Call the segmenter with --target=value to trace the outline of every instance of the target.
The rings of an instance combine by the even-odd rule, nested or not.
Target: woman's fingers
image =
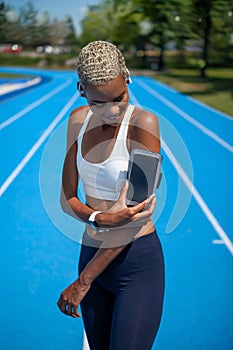
[[[78,312],[78,306],[88,291],[90,287],[91,284],[84,284],[79,278],[72,283],[62,292],[58,301],[57,304],[60,310],[65,314],[69,316],[71,316],[75,318],[77,317],[81,317],[81,316]]]
[[[109,211],[108,209],[108,214],[112,213],[111,214],[111,220],[113,228],[117,228],[118,227],[127,225],[136,220],[140,219],[149,220],[154,210],[155,206],[155,195],[151,195],[151,196],[142,202],[136,205],[131,207],[127,207],[125,204],[123,206],[123,201],[125,201],[127,191],[128,187],[128,183],[126,183],[123,188],[120,195],[119,199],[117,201]],[[141,224],[141,222],[137,224]],[[144,226],[144,221],[143,223]]]
[[[78,306],[76,306],[72,303],[67,303],[66,308],[66,315],[71,316],[74,318],[81,317],[81,316],[78,312]]]
[[[62,295],[61,295],[57,303],[58,306],[62,313],[67,314],[65,315],[72,316],[74,318],[81,317],[81,315],[78,311],[78,306],[77,306],[72,302],[67,301],[69,300],[64,300]]]
[[[143,212],[136,214],[139,216],[141,217],[139,218],[144,218],[152,216],[153,213],[155,208],[156,202],[155,198],[153,198],[146,210],[142,211]]]
[[[66,304],[67,306],[67,301],[63,299],[62,295],[61,295],[57,303],[58,306],[62,313],[63,312],[65,315],[67,311],[67,307]]]
[[[77,318],[82,316],[81,315],[78,311],[78,307],[77,306],[73,306],[72,309],[71,317],[72,316],[73,318]]]
[[[135,214],[142,211],[144,209],[148,207],[151,207],[151,205],[155,200],[155,196],[154,194],[152,195],[148,198],[142,202],[137,205],[131,208],[133,208],[135,212]]]
[[[134,217],[134,219],[138,220],[139,219],[146,219],[150,218],[153,213],[156,204],[156,200],[154,195],[152,195],[145,201],[133,208],[136,209]]]

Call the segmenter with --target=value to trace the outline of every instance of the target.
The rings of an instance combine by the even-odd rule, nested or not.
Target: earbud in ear
[[[132,83],[132,80],[130,76],[128,76],[126,80],[127,85],[128,84]]]
[[[83,88],[80,83],[79,81],[77,84],[77,88],[81,97],[85,97],[85,92]]]
[[[127,72],[126,83],[128,84],[132,83],[132,79],[131,79],[129,70],[127,68]]]

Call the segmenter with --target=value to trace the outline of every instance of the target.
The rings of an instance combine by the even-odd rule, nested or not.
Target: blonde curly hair
[[[104,84],[116,78],[120,73],[126,80],[129,76],[129,72],[126,66],[124,57],[120,51],[116,46],[111,43],[104,41],[94,41],[83,47],[78,57],[77,64],[77,70],[80,82],[84,86],[86,82],[91,84],[96,85]]]

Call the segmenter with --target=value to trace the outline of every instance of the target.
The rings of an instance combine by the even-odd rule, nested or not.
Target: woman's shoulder
[[[79,133],[80,130],[87,116],[89,109],[89,107],[87,106],[80,106],[82,107],[75,108],[70,114],[68,124],[68,136],[70,140],[71,143],[73,143],[77,140]]]
[[[131,118],[130,133],[131,144],[131,148],[143,148],[149,150],[153,152],[160,152],[160,139],[159,126],[158,119],[155,114],[151,112],[141,108],[135,107],[134,113]]]
[[[148,110],[137,107],[135,107],[131,119],[130,124],[131,122],[131,126],[136,127],[149,129],[152,127],[158,127],[158,119],[156,115],[150,111]]]
[[[89,106],[82,106],[78,107],[71,111],[69,119],[71,121],[81,122],[83,123],[86,117],[89,110]]]
[[[69,118],[69,127],[73,128],[77,127],[78,129],[81,127],[85,120],[89,111],[89,106],[81,106],[71,111]]]

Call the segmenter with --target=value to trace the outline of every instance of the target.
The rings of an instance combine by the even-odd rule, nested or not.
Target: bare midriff
[[[126,244],[139,237],[150,234],[150,233],[154,232],[155,228],[152,220],[149,220],[146,225],[140,226],[136,226],[135,222],[126,225],[118,228],[109,229],[103,232],[98,232],[93,229],[90,225],[86,224],[86,231],[90,237],[96,240],[104,241],[107,247],[112,246],[112,247]],[[93,197],[86,196],[86,201],[87,205],[94,209],[99,211],[106,212],[112,207],[115,202],[107,200],[93,198]]]

